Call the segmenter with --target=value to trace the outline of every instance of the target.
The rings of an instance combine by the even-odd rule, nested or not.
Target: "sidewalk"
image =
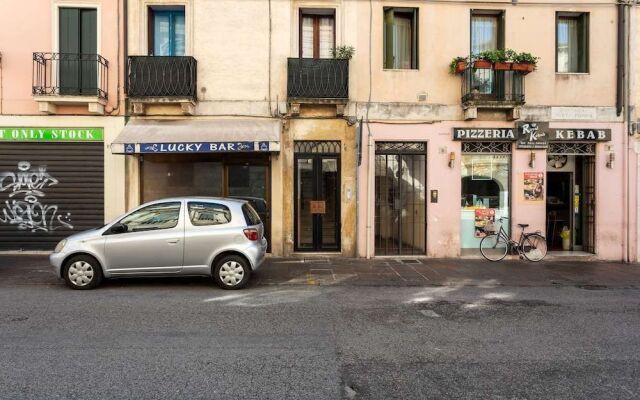
[[[428,259],[424,258],[410,259],[378,258],[369,260],[337,257],[327,258],[314,257],[309,259],[291,258],[268,258],[263,265],[254,275],[252,285],[315,285],[408,286],[440,286],[444,285],[461,286],[575,286],[587,289],[616,288],[640,288],[640,264],[631,264],[596,262],[556,261],[534,263],[512,260],[493,263],[482,260],[456,259]],[[0,285],[61,284],[52,273],[46,255],[16,255],[0,254]]]

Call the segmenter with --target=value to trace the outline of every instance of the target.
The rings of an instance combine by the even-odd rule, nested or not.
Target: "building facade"
[[[27,0],[19,3],[5,2],[0,3],[0,54],[0,250],[51,250],[59,240],[72,233],[96,227],[124,212],[124,161],[112,155],[108,146],[124,127],[124,71],[122,67],[122,10],[120,2],[96,0]]]
[[[317,0],[218,0],[51,0],[47,2],[28,0],[18,8],[0,5],[0,11],[16,16],[0,26],[0,174],[0,235],[5,249],[49,248],[60,236],[95,225],[147,201],[178,195],[229,196],[249,199],[264,220],[272,256],[339,254],[344,256],[477,257],[480,239],[504,217],[503,226],[517,239],[521,223],[546,235],[550,250],[584,259],[637,260],[638,159],[631,125],[635,97],[636,11],[631,3],[559,0],[549,4],[533,0],[468,2]],[[25,29],[22,21],[29,21],[28,41],[8,40]],[[477,55],[511,57],[480,65]],[[522,69],[524,62],[537,62],[536,69]]]
[[[476,256],[485,226],[506,216],[503,226],[517,239],[520,232],[519,224],[528,224],[527,230],[540,231],[547,236],[549,249],[586,259],[624,260],[635,259],[636,181],[636,152],[630,147],[624,108],[619,99],[625,83],[618,74],[618,55],[626,42],[619,38],[620,8],[615,3],[559,1],[547,4],[531,1],[505,2],[375,2],[358,2],[359,28],[355,69],[361,72],[355,97],[357,115],[365,116],[362,159],[359,171],[358,255],[365,257],[392,255],[443,257]],[[453,57],[505,49],[531,53],[539,58],[535,71],[504,70],[502,65],[465,67],[458,73],[448,74],[447,66]],[[371,70],[370,84],[364,77]]]

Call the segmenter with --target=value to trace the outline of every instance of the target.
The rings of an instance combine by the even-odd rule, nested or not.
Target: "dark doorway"
[[[341,249],[340,236],[340,156],[336,154],[296,154],[294,162],[295,168],[295,228],[295,251],[337,251]]]
[[[547,172],[547,191],[546,195],[547,207],[547,240],[549,249],[554,250],[563,250],[562,237],[564,234],[562,232],[565,226],[569,231],[569,248],[565,250],[572,250],[573,236],[572,222],[573,218],[573,209],[572,205],[573,195],[572,185],[573,177],[573,172]]]

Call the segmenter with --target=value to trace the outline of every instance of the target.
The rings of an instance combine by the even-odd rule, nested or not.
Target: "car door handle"
[[[181,240],[179,239],[171,239],[167,240],[167,243],[170,244],[175,244],[179,242]]]

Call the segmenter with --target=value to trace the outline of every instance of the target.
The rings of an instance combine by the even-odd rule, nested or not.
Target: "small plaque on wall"
[[[326,212],[326,205],[325,207],[326,202],[324,201],[312,201],[314,200],[310,201],[310,210],[311,214],[325,214]]]

